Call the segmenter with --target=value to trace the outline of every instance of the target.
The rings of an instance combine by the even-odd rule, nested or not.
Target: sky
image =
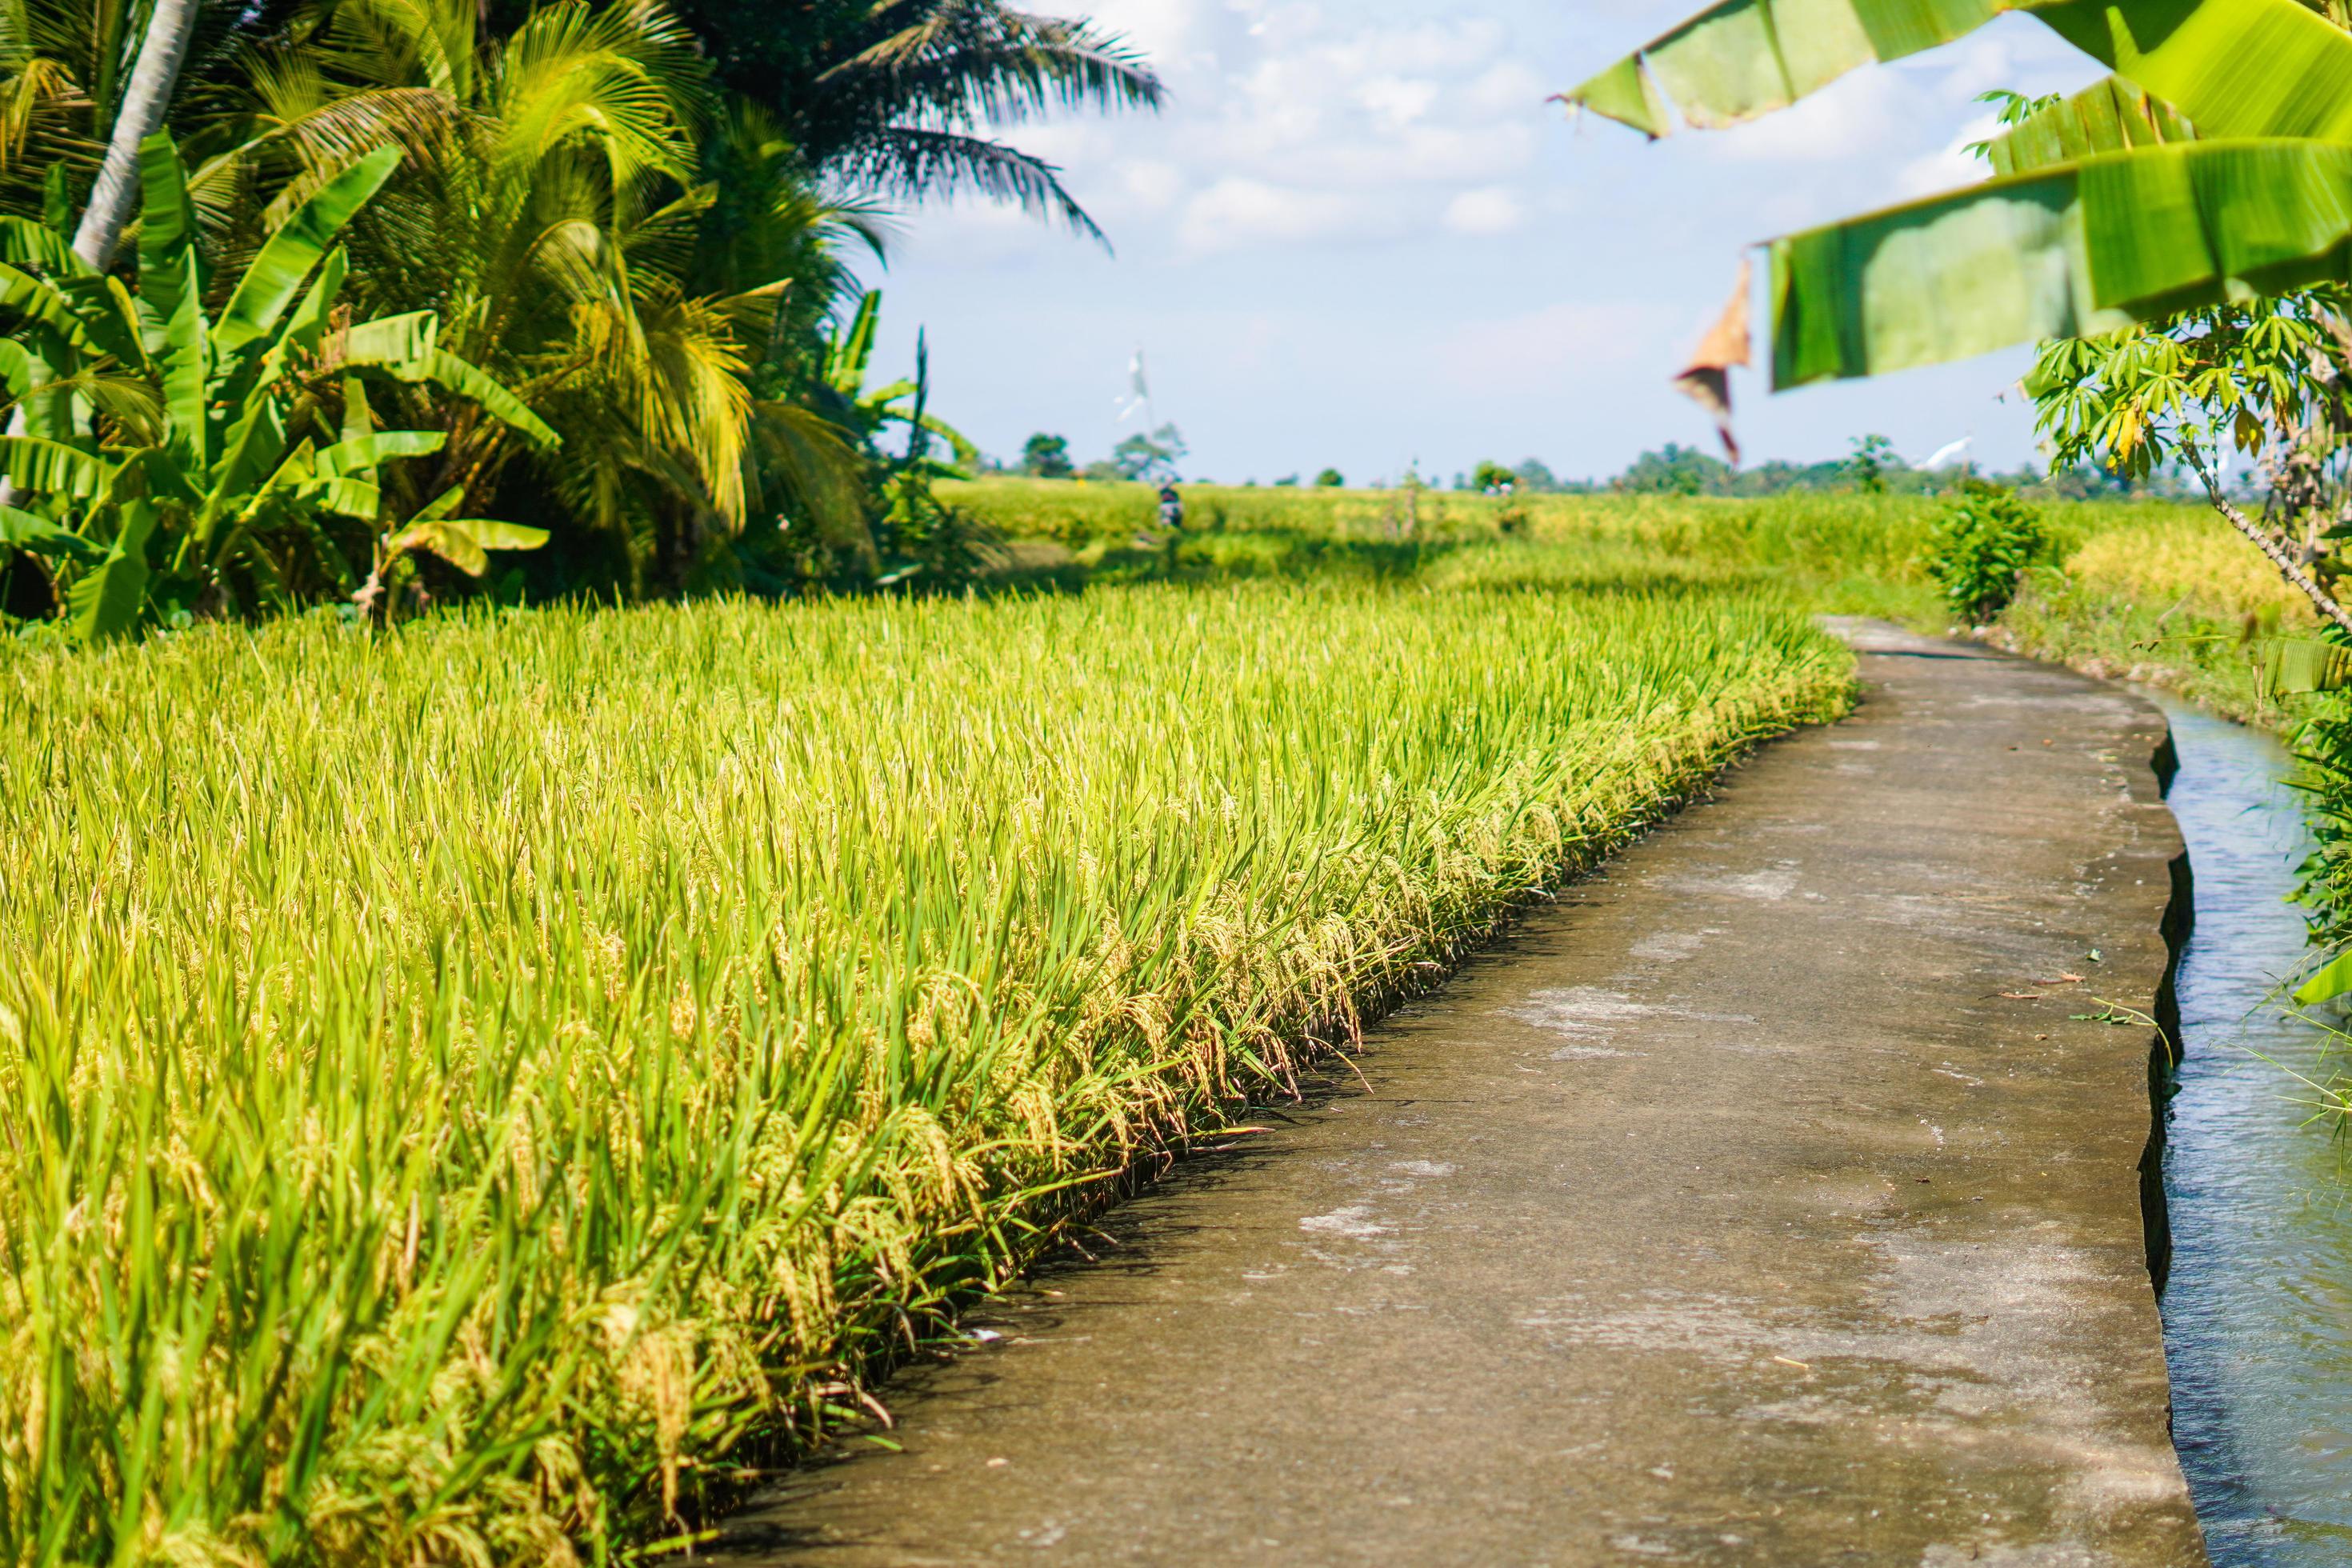
[[[1181,428],[1190,479],[1263,482],[1336,466],[1352,481],[1395,480],[1411,463],[1441,483],[1482,459],[1540,458],[1562,478],[1606,477],[1667,441],[1712,446],[1712,425],[1669,382],[1730,291],[1744,245],[1983,176],[1964,148],[1993,124],[1980,92],[2072,90],[2098,69],[2031,18],[2013,15],[1944,50],[1853,74],[1790,110],[1729,132],[1684,132],[1658,142],[1545,100],[1696,9],[1696,0],[1099,0],[1086,12],[1148,56],[1171,92],[1161,114],[1065,115],[1007,134],[1062,168],[1065,184],[1109,234],[1113,253],[1013,209],[971,202],[929,205],[908,216],[875,284],[884,289],[882,368],[909,367],[918,328],[929,334],[935,410],[1008,460],[1034,431],[1064,435],[1080,461],[1102,456],[1143,418],[1119,419],[1130,357],[1144,352],[1157,417]],[[1883,433],[1915,461],[1965,435],[1978,461],[2006,469],[2034,457],[2031,413],[2014,391],[2024,351],[1959,364],[1769,396],[1759,372],[1734,378],[1738,430],[1749,461],[1840,458],[1859,434]]]

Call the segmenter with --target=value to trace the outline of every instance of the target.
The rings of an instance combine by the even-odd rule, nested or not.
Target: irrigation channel
[[[2273,993],[2304,954],[2302,920],[2284,900],[2306,843],[2299,803],[2284,783],[2290,761],[2268,738],[2179,704],[2166,703],[2181,766],[2168,795],[2195,867],[2195,927],[2178,978],[2185,1054],[2169,1114],[2164,1173],[2174,1251],[2162,1304],[2172,1382],[2176,1440],[2218,1568],[2315,1568],[2352,1562],[2352,1495],[2345,1486],[2345,1459],[2352,1451],[2352,1216],[2333,1141],[2308,1125],[2290,1070],[2310,1070],[2322,1050],[2321,1032],[2279,1014]]]

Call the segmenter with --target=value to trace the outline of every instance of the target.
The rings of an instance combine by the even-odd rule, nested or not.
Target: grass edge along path
[[[1307,586],[1015,602],[744,605],[455,619],[378,641],[316,624],[205,632],[92,658],[1,656],[0,851],[0,1563],[574,1563],[679,1532],[858,1394],[856,1378],[1045,1246],[1071,1191],[1217,1120],[1372,1004],[1423,983],[1519,900],[1592,865],[1756,741],[1848,705],[1852,658],[1790,609],[1734,595],[1338,591]]]

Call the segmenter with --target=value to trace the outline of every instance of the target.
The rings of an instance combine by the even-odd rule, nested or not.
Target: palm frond
[[[1072,231],[1110,248],[1108,236],[1060,183],[1058,167],[1003,142],[955,132],[899,126],[880,130],[838,161],[835,174],[856,184],[910,197],[930,195],[976,194],[993,200],[1016,204],[1032,214],[1059,217]]]
[[[1164,86],[1137,51],[1087,22],[1039,16],[1006,10],[992,0],[949,0],[909,25],[826,70],[817,79],[828,92],[854,92],[877,119],[897,121],[917,113],[938,124],[1011,123],[1031,119],[1054,108],[1160,109],[1166,100]]]

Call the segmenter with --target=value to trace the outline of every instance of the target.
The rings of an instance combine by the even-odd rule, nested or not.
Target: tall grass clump
[[[1843,706],[1851,663],[1798,614],[1744,597],[1257,585],[1023,600],[563,611],[419,622],[381,638],[320,621],[194,631],[93,657],[0,648],[0,1563],[571,1563],[683,1529],[755,1463],[812,1433],[870,1367],[1041,1247],[1083,1190],[1273,1083],[1539,887],[1595,859],[1754,740]]]

